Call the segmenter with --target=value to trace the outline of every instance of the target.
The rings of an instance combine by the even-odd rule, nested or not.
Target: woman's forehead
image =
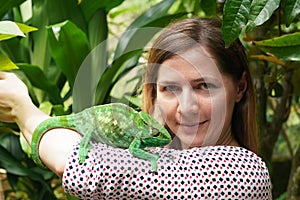
[[[221,78],[221,73],[218,68],[214,60],[208,54],[200,53],[196,51],[188,51],[183,54],[175,55],[170,58],[166,60],[160,65],[158,73],[158,78],[163,79],[167,79],[171,77],[175,78],[176,77],[180,77],[190,79],[197,79],[206,77],[210,77]]]

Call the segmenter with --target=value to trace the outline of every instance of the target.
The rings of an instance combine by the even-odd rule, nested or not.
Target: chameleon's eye
[[[156,129],[152,127],[150,127],[150,135],[153,137],[159,136],[159,132],[160,134],[159,130]]]

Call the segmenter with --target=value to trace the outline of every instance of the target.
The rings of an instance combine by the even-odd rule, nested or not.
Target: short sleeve
[[[66,192],[83,199],[246,199],[272,199],[269,175],[268,169],[262,159],[254,153],[245,149],[240,147],[220,146],[213,146],[183,150],[177,150],[160,148],[148,149],[152,153],[157,153],[161,156],[158,161],[158,170],[155,172],[151,172],[151,166],[149,162],[132,156],[129,151],[125,149],[115,148],[102,144],[94,144],[94,148],[90,150],[87,158],[84,163],[80,164],[78,155],[79,145],[76,145],[67,162],[63,176],[63,186]]]

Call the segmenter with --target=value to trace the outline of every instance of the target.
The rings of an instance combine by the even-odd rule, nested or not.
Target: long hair
[[[185,19],[174,23],[164,30],[156,40],[149,52],[148,63],[144,79],[143,97],[142,101],[143,105],[142,109],[151,114],[156,98],[156,81],[159,65],[167,59],[176,54],[179,54],[193,48],[197,44],[204,48],[214,59],[220,71],[230,76],[234,81],[238,82],[242,77],[243,73],[246,73],[247,79],[247,88],[242,99],[235,105],[231,123],[232,133],[240,145],[256,153],[257,153],[257,136],[255,114],[255,108],[254,89],[249,70],[248,62],[244,48],[239,40],[234,41],[229,48],[225,48],[225,44],[222,38],[221,29],[221,22],[217,19],[195,18]]]

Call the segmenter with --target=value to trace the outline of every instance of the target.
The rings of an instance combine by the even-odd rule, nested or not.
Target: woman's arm
[[[30,145],[31,143],[32,134],[37,125],[50,117],[38,109],[33,103],[28,93],[26,86],[14,73],[0,72],[0,121],[9,122],[16,122],[27,141]],[[39,154],[41,159],[48,168],[58,175],[61,176],[63,172],[67,158],[74,144],[80,140],[81,136],[77,132],[66,129],[54,129],[47,132],[42,139],[39,146]]]
[[[65,191],[82,199],[193,199],[241,199],[245,200],[256,199],[263,199],[267,200],[272,199],[271,190],[271,184],[267,167],[263,161],[254,153],[240,147],[224,146],[209,146],[201,148],[195,148],[184,150],[179,150],[160,148],[155,148],[148,150],[152,153],[159,153],[158,168],[157,172],[151,172],[151,164],[149,161],[137,158],[131,155],[128,149],[116,148],[99,143],[95,143],[84,163],[79,164],[79,144],[76,145],[69,158],[62,178]]]

